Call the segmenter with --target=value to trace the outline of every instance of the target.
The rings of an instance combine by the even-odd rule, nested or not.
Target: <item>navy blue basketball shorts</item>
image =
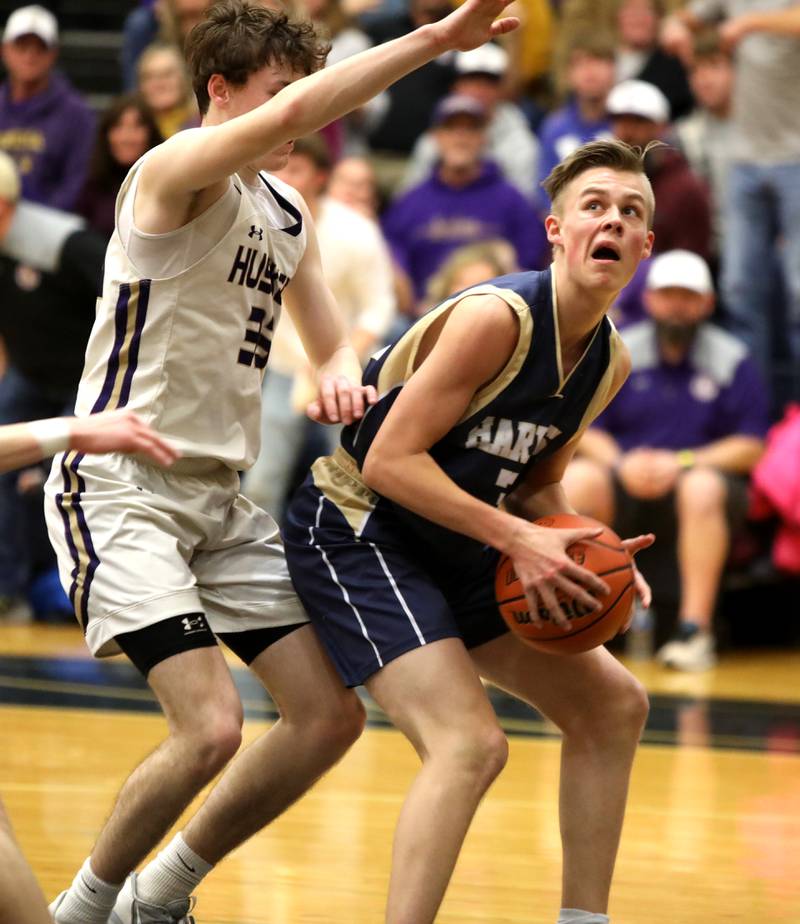
[[[454,563],[452,579],[432,575],[415,556],[415,550],[401,540],[391,511],[372,510],[365,528],[356,533],[338,505],[320,492],[310,476],[292,499],[283,530],[284,546],[292,582],[316,630],[344,682],[350,687],[360,685],[379,669],[402,654],[443,638],[461,638],[468,649],[495,639],[508,631],[494,599],[494,576],[499,553],[487,548],[476,568],[472,562],[467,574]]]

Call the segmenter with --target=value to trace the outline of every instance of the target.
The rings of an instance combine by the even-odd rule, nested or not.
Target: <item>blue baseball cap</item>
[[[452,94],[442,99],[435,107],[432,118],[432,126],[439,126],[453,117],[466,115],[485,125],[488,120],[488,113],[485,107],[476,99],[462,94]]]

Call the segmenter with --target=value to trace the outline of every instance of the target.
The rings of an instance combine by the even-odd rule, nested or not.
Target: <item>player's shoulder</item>
[[[276,198],[281,198],[286,200],[296,207],[307,213],[305,201],[300,193],[293,187],[275,175],[262,171],[258,174],[266,190]]]
[[[498,293],[515,296],[523,301],[528,307],[543,302],[549,303],[552,299],[552,273],[550,268],[543,270],[524,270],[506,274],[496,277],[488,282]]]
[[[633,368],[633,362],[630,350],[621,336],[612,323],[609,318],[608,321],[610,328],[609,341],[610,349],[610,364],[613,369],[614,381],[621,385],[629,376]]]

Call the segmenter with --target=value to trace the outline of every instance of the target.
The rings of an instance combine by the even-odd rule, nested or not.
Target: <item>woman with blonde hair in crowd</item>
[[[510,243],[501,239],[483,241],[462,247],[453,252],[436,273],[430,278],[419,314],[450,296],[465,289],[502,275],[515,272],[518,268],[514,249]]]
[[[138,89],[146,104],[152,111],[160,133],[165,140],[184,128],[199,125],[199,116],[182,53],[177,46],[164,42],[156,42],[146,48],[138,62]]]

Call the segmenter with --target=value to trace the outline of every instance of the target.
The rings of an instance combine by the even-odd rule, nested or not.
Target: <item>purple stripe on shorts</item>
[[[66,452],[61,459],[61,468],[64,485],[64,491],[56,495],[55,500],[63,522],[66,541],[68,546],[73,563],[73,567],[70,576],[72,580],[69,591],[69,597],[74,609],[80,566],[80,559],[78,550],[73,538],[69,515],[64,506],[64,496],[71,497],[69,473],[65,464]],[[85,632],[86,625],[82,623]]]
[[[78,471],[78,466],[84,457],[84,453],[78,453],[69,466],[77,478],[78,484],[78,491],[72,495],[72,506],[75,511],[86,551],[89,556],[89,560],[84,581],[84,590],[81,602],[81,620],[85,631],[88,626],[88,603],[90,590],[93,578],[100,561],[95,549],[80,500],[81,496],[86,490],[85,481]]]

